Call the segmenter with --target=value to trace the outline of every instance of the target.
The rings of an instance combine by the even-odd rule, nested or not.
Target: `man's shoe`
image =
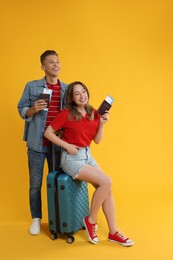
[[[98,238],[96,234],[97,224],[93,224],[89,223],[88,218],[89,218],[88,216],[83,219],[83,220],[88,236],[89,239],[91,243],[96,244],[99,242]]]
[[[40,218],[33,218],[33,221],[29,229],[29,233],[32,235],[38,235],[40,232]]]
[[[124,236],[124,235],[117,231],[116,233],[112,235],[109,233],[108,238],[109,241],[111,242],[115,242],[127,247],[129,246],[133,246],[134,244],[134,242],[130,239]]]

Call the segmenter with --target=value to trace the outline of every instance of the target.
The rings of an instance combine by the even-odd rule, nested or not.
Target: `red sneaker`
[[[89,223],[88,218],[89,218],[88,216],[83,219],[83,220],[88,236],[89,239],[91,243],[96,244],[99,242],[98,239],[97,235],[96,234],[97,224],[93,224]]]
[[[134,243],[132,240],[124,236],[124,235],[117,231],[116,233],[112,235],[109,233],[108,238],[109,241],[118,243],[122,245],[127,247],[128,246],[132,246]]]

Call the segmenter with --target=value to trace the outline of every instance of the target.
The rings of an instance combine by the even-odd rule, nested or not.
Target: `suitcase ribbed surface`
[[[71,177],[64,173],[59,173],[55,171],[48,174],[47,179],[47,186],[48,204],[48,208],[49,228],[52,233],[71,234],[76,232],[84,227],[83,220],[85,216],[89,215],[89,206],[88,189],[88,184],[82,181],[74,180]]]
[[[83,227],[83,218],[89,214],[88,195],[88,188],[87,183],[75,180],[72,179],[72,178],[65,174],[60,174],[58,178],[58,194],[59,208],[60,230],[61,233],[70,233],[70,232],[74,233]]]

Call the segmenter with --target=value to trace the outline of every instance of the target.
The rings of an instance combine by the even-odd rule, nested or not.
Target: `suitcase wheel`
[[[55,233],[51,233],[50,236],[51,240],[53,240],[57,239],[57,234]]]
[[[68,244],[72,244],[74,242],[75,238],[73,236],[69,236],[68,238],[67,236],[67,242]]]

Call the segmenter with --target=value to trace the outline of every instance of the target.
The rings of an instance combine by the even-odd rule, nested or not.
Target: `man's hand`
[[[27,110],[26,115],[24,116],[29,117],[30,117],[34,115],[34,114],[40,112],[38,111],[44,110],[47,106],[47,102],[44,100],[38,100],[34,102],[34,106],[33,106]]]
[[[36,113],[37,113],[42,110],[44,110],[47,106],[47,102],[44,100],[38,99],[40,100],[35,101],[34,104],[34,108]]]

